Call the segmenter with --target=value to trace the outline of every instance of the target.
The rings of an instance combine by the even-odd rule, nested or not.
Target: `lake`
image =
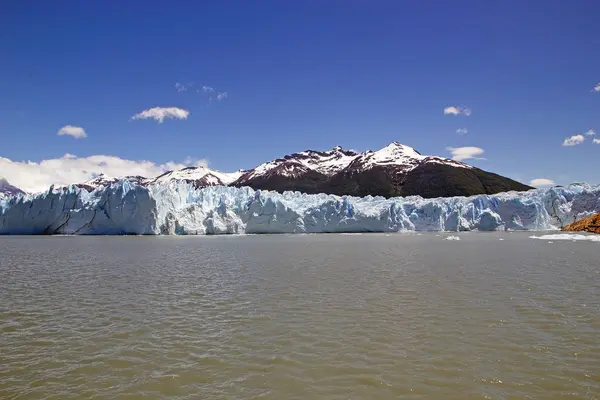
[[[350,234],[189,237],[0,237],[0,398],[5,399],[417,399],[515,399],[600,398],[600,243],[535,240],[527,233],[470,233],[452,234],[461,240],[443,240],[450,234]]]

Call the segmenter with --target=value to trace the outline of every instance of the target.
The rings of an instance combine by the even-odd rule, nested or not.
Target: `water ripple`
[[[527,234],[461,234],[460,242],[441,242],[432,235],[333,235],[165,238],[0,237],[0,399],[156,398],[189,399],[407,399],[600,398],[600,268],[594,243],[561,242],[548,247],[544,241],[527,240]]]

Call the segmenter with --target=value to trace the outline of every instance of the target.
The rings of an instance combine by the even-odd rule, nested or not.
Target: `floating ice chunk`
[[[600,242],[600,235],[588,234],[590,235],[578,234],[547,234],[549,235],[535,236],[529,236],[533,239],[546,240],[562,240],[579,241],[583,241]],[[549,241],[548,243],[554,243]]]
[[[445,238],[445,240],[452,241],[457,241],[461,240],[460,237],[456,236],[449,236]]]

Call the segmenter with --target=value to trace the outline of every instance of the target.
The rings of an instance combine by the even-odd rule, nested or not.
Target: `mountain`
[[[101,187],[105,187],[122,180],[126,180],[138,184],[143,185],[147,180],[147,178],[140,176],[111,177],[104,174],[100,174],[92,179],[82,183],[75,184],[75,186],[91,191]]]
[[[153,179],[150,179],[145,182],[146,185],[153,184],[168,183],[172,181],[192,183],[197,188],[211,186],[227,186],[238,179],[244,173],[240,171],[233,173],[224,173],[209,169],[209,168],[198,166],[200,167],[189,167],[174,171],[167,172]]]
[[[319,193],[342,195],[367,196],[367,195],[388,197],[418,195],[426,198],[491,194],[508,191],[524,191],[532,188],[511,179],[479,169],[464,163],[437,156],[425,156],[408,146],[395,142],[380,150],[360,153],[349,150],[345,150],[338,146],[329,151],[319,151],[309,150],[293,154],[262,164],[251,170],[245,172],[231,185],[239,187],[247,186],[257,189],[281,191],[298,191],[312,194]]]
[[[8,196],[17,195],[24,192],[20,189],[10,184],[6,179],[2,178],[0,178],[0,197]]]
[[[311,194],[321,193],[339,195],[392,197],[418,195],[428,198],[493,194],[509,191],[525,191],[533,188],[513,180],[448,158],[423,155],[409,146],[394,142],[377,151],[358,152],[337,146],[328,151],[308,150],[288,155],[262,164],[250,170],[224,173],[200,166],[166,172],[156,177],[129,176],[123,177],[111,177],[101,174],[88,181],[75,185],[89,191],[108,186],[121,180],[126,180],[141,186],[186,182],[197,188],[216,186],[250,187],[255,190],[296,191]],[[13,191],[18,189],[4,181],[4,187],[11,187]]]
[[[238,187],[248,186],[255,189],[272,190],[280,192],[287,191],[298,191],[308,193],[318,193],[325,184],[328,178],[338,173],[359,157],[360,153],[349,150],[345,150],[338,146],[329,151],[319,151],[309,150],[293,154],[262,164],[251,170],[245,172],[231,185]]]
[[[127,180],[142,186],[147,186],[153,184],[167,184],[170,182],[184,182],[192,184],[196,188],[211,186],[227,186],[239,178],[243,174],[243,170],[233,173],[224,173],[216,171],[203,167],[187,167],[180,170],[169,171],[153,178],[147,178],[140,176],[110,177],[100,173],[97,177],[83,183],[76,184],[77,187],[84,188],[89,191],[102,187],[108,186],[121,180]]]

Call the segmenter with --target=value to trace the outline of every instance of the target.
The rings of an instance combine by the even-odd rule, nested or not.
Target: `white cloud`
[[[456,133],[460,135],[466,135],[468,133],[468,129],[466,128],[460,128],[456,130]]]
[[[597,138],[593,139],[593,143],[596,144],[600,144],[600,139],[595,139]]]
[[[163,123],[164,119],[178,119],[182,120],[187,119],[190,111],[176,107],[152,107],[154,108],[147,109],[137,114],[132,117],[133,120],[142,119],[153,119],[159,122],[159,123]]]
[[[462,161],[471,159],[478,160],[485,160],[485,158],[477,157],[486,152],[482,148],[469,146],[470,147],[462,147],[458,148],[448,147],[445,149],[452,154],[452,159],[456,161]]]
[[[562,146],[568,147],[578,145],[584,142],[586,140],[585,139],[584,135],[580,134],[579,135],[575,135],[564,139]]]
[[[449,106],[444,109],[444,115],[460,115],[469,116],[473,113],[472,112],[469,108],[465,107],[453,106]]]
[[[202,87],[202,91],[206,93],[214,93],[215,91],[215,89],[209,86],[203,85]]]
[[[181,83],[177,82],[174,86],[176,91],[179,92],[184,92],[188,90],[188,87],[185,85]]]
[[[221,101],[227,98],[228,96],[227,92],[222,92],[224,93],[217,93],[216,97],[217,101]]]
[[[537,179],[533,179],[530,181],[530,185],[535,187],[550,186],[555,184],[554,181],[546,178],[535,178]]]
[[[87,134],[83,128],[77,126],[67,125],[60,128],[60,129],[57,133],[57,135],[61,136],[65,135],[70,136],[76,139],[85,138],[87,137]]]
[[[593,129],[589,129],[588,131],[584,133],[584,135],[589,136],[595,136],[596,134],[594,130]]]
[[[594,87],[592,90],[595,92],[600,92],[600,82],[598,82]]]
[[[0,157],[0,169],[2,176],[13,185],[30,192],[45,191],[51,184],[60,185],[84,182],[101,173],[109,176],[118,177],[130,175],[138,175],[146,177],[154,177],[170,170],[180,169],[189,166],[208,166],[208,161],[201,159],[188,158],[181,163],[171,161],[163,164],[157,164],[150,161],[122,159],[116,156],[96,155],[88,157],[79,157],[67,153],[63,157],[52,159],[43,160],[39,162],[25,161],[20,162]]]

